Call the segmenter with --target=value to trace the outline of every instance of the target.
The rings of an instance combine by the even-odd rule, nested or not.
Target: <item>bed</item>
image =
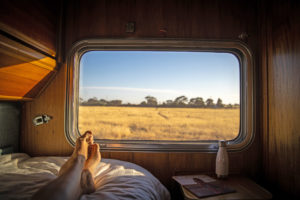
[[[170,196],[168,190],[149,172],[143,168],[135,164],[123,161],[111,159],[102,159],[97,168],[97,172],[95,177],[96,191],[91,194],[82,196],[80,200],[90,200],[95,199],[99,200],[114,199],[121,199],[123,200],[136,199],[151,200],[149,199],[165,200],[169,200]],[[23,153],[17,153],[0,156],[0,199],[31,199],[32,196],[38,189],[57,177],[58,172],[60,168],[67,159],[67,157],[31,157]]]

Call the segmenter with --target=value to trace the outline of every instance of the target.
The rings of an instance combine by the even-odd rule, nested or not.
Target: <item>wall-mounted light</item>
[[[33,120],[33,124],[36,126],[47,123],[54,117],[52,117],[48,115],[44,114],[45,115],[40,115],[35,117]]]

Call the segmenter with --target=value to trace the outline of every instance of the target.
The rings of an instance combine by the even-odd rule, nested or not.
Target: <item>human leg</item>
[[[82,136],[77,139],[76,144],[75,148],[71,156],[62,166],[59,171],[58,176],[60,176],[66,172],[73,164],[74,166],[75,159],[77,158],[78,154],[78,149],[80,148],[81,144],[81,142],[77,142],[79,140],[81,141],[83,137],[87,136],[86,137],[86,141],[88,145],[88,149],[87,153],[84,153],[88,155],[83,155],[87,158],[89,157],[90,147],[93,143],[93,136],[91,132],[92,131],[86,131],[83,136]]]
[[[99,145],[97,144],[93,144],[89,146],[89,156],[85,163],[84,169],[83,169],[81,177],[81,188],[83,189],[83,193],[86,194],[87,194],[91,193],[95,191],[94,179],[96,166],[97,166],[101,159],[101,155],[99,149]]]
[[[85,162],[88,156],[88,146],[91,141],[92,135],[90,132],[86,132],[85,134],[77,139],[75,148],[73,153],[70,159],[71,161],[65,167],[58,177],[42,188],[33,196],[33,200],[44,199],[42,200],[53,199],[53,200],[60,199],[71,200],[78,199],[85,190],[81,186],[82,171],[85,166]]]

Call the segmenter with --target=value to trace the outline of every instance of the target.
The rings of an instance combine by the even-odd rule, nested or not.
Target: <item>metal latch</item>
[[[40,115],[35,117],[33,120],[33,124],[36,126],[46,123],[47,123],[54,117],[52,117],[48,115],[44,114],[45,115]]]

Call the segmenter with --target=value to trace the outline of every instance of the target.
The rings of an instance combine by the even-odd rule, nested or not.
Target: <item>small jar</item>
[[[226,147],[226,141],[219,141],[219,147],[216,159],[216,172],[217,178],[223,179],[228,177],[228,172],[229,164],[228,155]]]

